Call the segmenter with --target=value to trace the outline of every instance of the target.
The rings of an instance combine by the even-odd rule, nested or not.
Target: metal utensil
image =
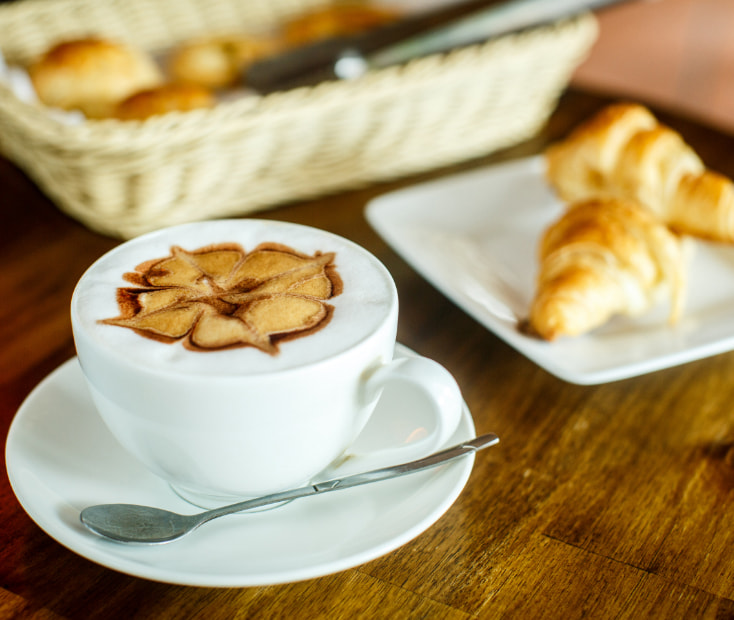
[[[81,522],[94,533],[120,542],[151,543],[163,543],[176,540],[207,522],[219,517],[255,508],[309,496],[358,486],[401,476],[437,466],[448,461],[498,443],[497,435],[490,433],[412,462],[379,469],[323,482],[244,501],[192,515],[183,515],[157,508],[130,504],[105,504],[88,507],[82,510],[80,516]]]
[[[411,18],[351,37],[342,37],[326,40],[254,63],[247,71],[246,79],[248,86],[262,93],[316,83],[331,79],[354,79],[371,70],[403,63],[416,58],[482,42],[494,37],[550,22],[628,0],[509,0],[488,4],[484,2],[467,2]]]

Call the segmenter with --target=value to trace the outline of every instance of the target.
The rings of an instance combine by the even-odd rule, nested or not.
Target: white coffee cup
[[[117,441],[153,472],[170,483],[179,494],[197,505],[210,506],[296,487],[325,475],[375,467],[417,458],[443,446],[459,425],[463,401],[455,380],[441,365],[421,356],[393,360],[398,316],[397,290],[388,271],[373,255],[350,241],[318,229],[283,222],[243,219],[187,224],[153,232],[122,244],[95,262],[81,278],[72,297],[71,318],[78,358],[97,410]],[[248,345],[205,352],[184,345],[181,339],[166,342],[142,336],[139,329],[101,322],[121,316],[119,290],[140,290],[122,278],[144,262],[171,256],[173,246],[188,252],[223,243],[238,244],[246,257],[262,243],[285,245],[308,257],[334,252],[330,278],[341,285],[335,296],[320,302],[330,309],[328,323],[277,345],[277,353]],[[369,454],[353,455],[349,450],[371,416],[384,386],[392,381],[417,398],[426,418],[409,436],[396,436]]]

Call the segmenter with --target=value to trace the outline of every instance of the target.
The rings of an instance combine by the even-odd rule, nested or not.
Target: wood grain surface
[[[505,344],[435,290],[376,235],[363,218],[364,206],[375,196],[422,180],[535,153],[607,102],[576,90],[566,94],[544,131],[531,141],[484,159],[391,184],[287,206],[257,216],[319,226],[363,244],[386,264],[397,282],[401,303],[399,341],[443,364],[457,377],[479,433],[497,431],[502,443],[478,456],[467,486],[449,511],[423,534],[388,555],[337,574],[286,585],[233,589],[174,586],[127,576],[85,560],[51,539],[26,515],[13,494],[6,475],[0,476],[0,618],[449,618],[734,618],[734,353],[723,354],[659,372],[599,386],[575,386],[553,377]],[[13,164],[0,158],[0,201],[4,215],[0,235],[0,424],[4,437],[19,405],[36,384],[75,352],[67,312],[72,288],[86,267],[119,241],[94,234],[60,213]],[[661,114],[660,119],[678,129],[710,167],[734,176],[734,139],[693,123]]]

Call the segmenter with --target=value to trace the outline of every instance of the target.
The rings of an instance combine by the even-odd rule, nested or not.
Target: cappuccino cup
[[[447,369],[420,355],[394,358],[399,300],[389,271],[368,251],[346,239],[315,228],[277,221],[245,219],[200,222],[163,229],[125,242],[96,261],[79,280],[71,301],[71,322],[79,361],[96,410],[119,443],[156,475],[168,482],[180,496],[199,506],[210,507],[288,489],[333,476],[419,458],[443,446],[459,425],[463,402],[457,384]],[[390,435],[400,420],[382,420],[384,445],[371,445],[365,454],[351,449],[373,414],[386,385],[403,397],[407,417],[416,427]]]

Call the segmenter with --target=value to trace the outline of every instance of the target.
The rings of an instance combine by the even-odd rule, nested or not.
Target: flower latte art
[[[169,256],[144,262],[123,277],[133,286],[117,289],[117,301],[121,315],[99,321],[104,324],[128,328],[143,336],[168,343],[181,341],[186,348],[197,351],[216,350],[247,346],[272,354],[278,353],[278,341],[305,336],[325,327],[332,315],[333,307],[325,302],[341,293],[342,282],[334,264],[335,253],[302,254],[285,245],[274,243],[262,243],[248,253],[237,243],[219,243],[191,251],[173,245]]]
[[[76,349],[94,348],[96,371],[89,362],[84,371],[96,375],[105,359],[154,374],[160,379],[177,377],[183,383],[208,377],[217,378],[253,376],[268,377],[342,357],[357,347],[366,346],[376,330],[394,329],[398,307],[397,292],[388,272],[376,258],[348,239],[311,227],[269,220],[246,219],[197,222],[155,231],[127,241],[109,251],[88,268],[75,289],[71,306]]]

